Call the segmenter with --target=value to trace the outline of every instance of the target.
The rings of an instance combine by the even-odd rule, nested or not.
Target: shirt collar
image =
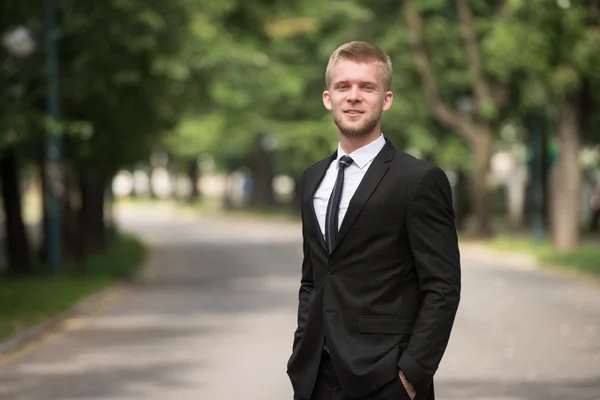
[[[362,170],[369,162],[373,160],[385,145],[385,139],[382,133],[376,140],[354,151],[350,154],[348,154],[353,160],[356,165]],[[344,155],[347,154],[342,150],[341,145],[338,144],[337,157],[336,162]]]

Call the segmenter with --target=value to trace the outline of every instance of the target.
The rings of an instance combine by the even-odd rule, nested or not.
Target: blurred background
[[[383,115],[383,132],[397,147],[441,166],[447,172],[453,191],[456,220],[467,257],[471,245],[494,252],[482,259],[507,260],[510,254],[526,256],[526,266],[545,264],[595,280],[600,274],[600,0],[405,0],[287,1],[269,0],[111,0],[91,2],[68,0],[3,0],[0,12],[0,167],[1,196],[0,265],[0,339],[7,339],[119,279],[133,276],[153,251],[194,252],[170,265],[211,265],[235,278],[242,272],[241,253],[261,248],[272,256],[283,236],[297,247],[299,210],[298,178],[308,165],[330,155],[337,146],[336,128],[321,102],[326,64],[332,51],[347,40],[365,40],[378,45],[392,57],[394,106]],[[285,318],[293,318],[300,263],[297,249],[281,257],[292,283],[284,287],[290,301]],[[266,247],[237,248],[239,236],[262,237]],[[225,268],[223,258],[210,258],[217,246],[239,256]],[[569,398],[600,399],[600,386],[586,386],[590,392]],[[598,346],[583,370],[598,369]],[[288,352],[293,331],[283,331],[282,352]],[[534,388],[530,398],[556,398]],[[597,339],[595,324],[581,329]],[[591,306],[591,314],[598,318],[598,306]],[[544,279],[533,274],[530,285]],[[598,298],[595,288],[586,300]],[[484,398],[472,393],[465,398]]]

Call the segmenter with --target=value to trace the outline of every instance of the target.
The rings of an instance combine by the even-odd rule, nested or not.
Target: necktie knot
[[[353,159],[349,156],[347,155],[343,155],[339,160],[339,167],[341,168],[345,168],[349,166],[353,163]]]

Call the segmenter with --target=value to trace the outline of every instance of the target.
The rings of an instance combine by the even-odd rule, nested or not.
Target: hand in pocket
[[[399,374],[399,376],[402,383],[407,393],[411,400],[414,400],[416,396],[416,393],[413,387],[408,381],[402,371],[400,369]]]

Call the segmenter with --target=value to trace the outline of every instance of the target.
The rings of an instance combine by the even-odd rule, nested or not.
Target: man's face
[[[332,112],[333,118],[341,134],[350,137],[361,137],[370,134],[379,124],[382,112],[389,109],[392,103],[392,93],[383,88],[383,71],[375,62],[361,63],[343,60],[335,63],[331,71],[331,80],[330,87],[323,94],[323,101],[326,108]]]

